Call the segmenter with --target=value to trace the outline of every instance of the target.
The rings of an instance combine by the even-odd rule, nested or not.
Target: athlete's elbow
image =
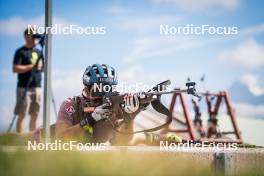
[[[22,71],[18,65],[14,65],[13,68],[13,73],[19,73],[17,74],[23,73],[23,69]]]
[[[17,71],[16,66],[13,66],[12,69],[13,73],[17,73]]]

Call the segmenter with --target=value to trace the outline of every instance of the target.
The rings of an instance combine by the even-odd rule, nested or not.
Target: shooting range
[[[25,2],[7,1],[1,0],[0,5],[1,10],[0,27],[0,76],[0,111],[2,115],[0,122],[0,175],[104,175],[264,175],[264,138],[262,137],[264,124],[264,56],[264,39],[262,2],[255,0],[248,2],[240,0],[200,1],[184,1],[180,0],[170,1],[103,1],[97,2],[87,1],[59,1],[48,0],[37,2],[30,0]],[[35,25],[33,29],[39,29],[37,33],[21,35],[29,25]],[[95,84],[107,86],[110,91],[102,90],[96,91]],[[27,39],[31,36],[34,43],[30,48]],[[35,92],[39,87],[41,91],[40,96]],[[41,84],[37,86],[31,85],[37,81]],[[26,83],[20,86],[21,78]],[[115,90],[116,86],[120,86],[121,90]]]

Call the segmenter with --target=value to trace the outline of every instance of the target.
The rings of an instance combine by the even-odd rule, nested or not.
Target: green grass
[[[6,152],[0,151],[0,175],[15,176],[50,176],[91,175],[111,175],[115,176],[122,175],[148,176],[159,175],[200,175],[204,176],[215,175],[222,175],[220,174],[216,174],[209,160],[201,160],[201,158],[190,155],[180,155],[173,153],[160,154],[147,152],[148,153],[139,152],[117,151],[111,152],[107,151],[101,152],[59,151],[26,151],[21,149],[15,152]],[[246,170],[240,171],[238,175],[261,175],[261,170],[244,169]]]
[[[151,175],[211,175],[212,170],[208,165],[201,164],[196,161],[184,158],[171,157],[151,154],[119,152],[79,152],[75,151],[65,152],[51,151],[43,152],[31,152],[19,151],[12,153],[0,152],[0,169],[2,173],[1,175],[28,176],[33,175],[44,176],[61,175],[65,176],[72,175],[142,175],[146,176]]]
[[[163,153],[156,152],[130,151],[125,150],[92,152],[70,151],[28,151],[23,148],[16,147],[17,151],[7,151],[3,149],[11,149],[8,145],[17,145],[24,146],[27,138],[12,134],[8,134],[0,137],[0,175],[3,176],[51,176],[90,175],[132,175],[140,176],[142,175],[146,176],[159,175],[201,175],[205,176],[210,175],[216,175],[214,170],[212,161],[211,161],[203,156],[195,156],[191,154],[185,154],[169,152]],[[256,168],[252,163],[248,168],[244,168],[244,170],[239,171],[239,175],[261,175],[263,170]]]

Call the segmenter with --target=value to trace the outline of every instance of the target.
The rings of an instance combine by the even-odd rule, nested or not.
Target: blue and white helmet
[[[114,68],[108,65],[104,64],[93,64],[92,66],[88,66],[85,71],[83,75],[83,84],[86,86],[94,85],[95,83],[98,84],[102,83],[104,85],[116,85],[118,84],[117,75]]]

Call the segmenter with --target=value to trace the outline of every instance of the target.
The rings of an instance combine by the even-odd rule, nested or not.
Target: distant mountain
[[[264,104],[264,95],[257,96],[251,93],[247,86],[239,82],[234,82],[229,89],[229,93],[231,97],[233,102],[246,103],[254,105],[259,105]]]

